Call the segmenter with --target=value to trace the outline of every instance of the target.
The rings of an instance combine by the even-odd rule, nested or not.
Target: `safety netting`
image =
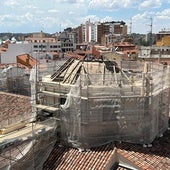
[[[115,68],[112,70],[106,68],[104,64],[100,63],[84,63],[83,68],[79,73],[78,77],[75,84],[70,85],[71,87],[66,99],[65,104],[61,105],[61,133],[64,140],[73,146],[79,148],[88,148],[115,141],[122,141],[141,144],[150,144],[156,137],[161,136],[168,127],[170,96],[170,68],[166,66],[147,63],[143,66],[144,70],[137,72],[122,71],[116,72]]]

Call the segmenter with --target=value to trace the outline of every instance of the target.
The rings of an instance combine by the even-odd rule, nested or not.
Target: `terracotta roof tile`
[[[25,113],[25,117],[27,114],[29,118],[31,114],[31,110],[30,97],[26,96],[18,95],[9,93],[1,92],[0,93],[0,121],[2,121],[9,118],[13,118],[17,116],[18,115],[24,115]]]
[[[153,143],[152,147],[145,148],[141,145],[126,143],[120,143],[116,142],[114,148],[112,144],[105,145],[96,148],[92,148],[88,153],[87,151],[83,152],[78,151],[77,149],[65,147],[59,147],[57,143],[54,148],[49,157],[44,164],[44,170],[94,170],[101,170],[108,169],[107,165],[116,153],[120,155],[130,162],[135,166],[139,167],[142,170],[165,170],[170,169],[170,131],[165,131],[164,137],[156,139]],[[124,170],[129,169],[122,166],[118,166],[117,169],[120,170]]]
[[[81,152],[77,149],[73,148],[61,147],[59,147],[57,143],[54,148],[46,162],[45,161],[43,169],[46,170],[48,169],[53,170],[92,170],[101,169],[99,170],[105,169],[106,165],[106,164],[113,156],[115,151],[112,144],[102,146],[97,148],[93,148],[89,151]]]
[[[121,155],[126,158],[130,161],[138,166],[143,170],[144,169],[158,170],[162,169],[163,170],[170,169],[170,131],[166,131],[166,132],[163,137],[155,140],[152,145],[154,146],[147,148],[142,147],[144,146],[132,144],[126,143],[118,143],[116,144],[117,152]]]
[[[2,69],[6,68],[10,66],[16,66],[22,68],[27,68],[21,64],[17,63],[11,63],[9,64],[0,64],[0,69]]]
[[[23,55],[18,55],[17,58],[17,63],[18,63],[29,68],[32,68],[36,63],[37,62],[36,59],[35,59],[28,54],[21,54]]]

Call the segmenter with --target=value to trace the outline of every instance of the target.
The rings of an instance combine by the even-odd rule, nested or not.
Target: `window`
[[[65,104],[66,100],[66,98],[60,98],[60,103],[61,105]]]

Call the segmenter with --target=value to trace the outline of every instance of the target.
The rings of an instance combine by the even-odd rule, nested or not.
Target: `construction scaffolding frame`
[[[156,137],[161,136],[168,127],[170,95],[169,85],[170,71],[169,67],[165,67],[162,65],[155,65],[152,63],[146,63],[141,66],[142,70],[139,69],[134,71],[120,70],[110,61],[84,61],[69,59],[63,65],[57,72],[50,76],[47,76],[42,79],[39,100],[37,100],[36,107],[46,112],[54,112],[53,114],[60,120],[61,126],[61,139],[71,145],[78,148],[88,148],[100,145],[114,141],[122,141],[143,144],[150,144]]]
[[[50,117],[42,121],[37,120],[37,108],[35,108],[35,105],[37,97],[37,91],[38,91],[37,87],[39,83],[39,79],[40,81],[44,75],[48,74],[47,70],[50,69],[50,72],[56,70],[56,63],[48,63],[47,68],[43,62],[41,69],[38,63],[31,71],[30,74],[29,83],[28,85],[31,90],[31,97],[30,101],[32,105],[32,110],[29,114],[28,112],[21,113],[18,115],[14,114],[13,116],[5,115],[5,120],[1,121],[0,138],[0,170],[12,169],[16,170],[25,169],[34,169],[38,170],[42,168],[44,161],[46,160],[58,138],[56,131],[59,125],[55,117]]]
[[[27,123],[22,129],[16,130],[5,136],[1,144],[0,148],[0,169],[34,169],[38,170],[42,168],[44,162],[53,148],[56,142],[73,146],[77,148],[81,148],[85,149],[101,145],[115,141],[123,141],[132,143],[149,144],[157,137],[161,136],[168,127],[170,96],[170,68],[150,63],[143,64],[136,70],[119,69],[116,65],[109,61],[85,61],[71,59],[55,63],[46,63],[46,66],[38,65],[32,69],[30,75],[32,111]],[[17,137],[6,137],[10,135],[16,135]],[[20,133],[19,137],[16,133]]]

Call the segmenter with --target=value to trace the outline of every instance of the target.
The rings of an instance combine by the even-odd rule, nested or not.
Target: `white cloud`
[[[159,19],[170,19],[170,9],[166,9],[160,12],[157,12],[156,14],[156,18]]]
[[[106,22],[113,21],[113,18],[109,16],[107,16],[103,18],[102,17],[101,22]]]
[[[70,11],[69,14],[72,15],[76,13],[74,11]]]
[[[82,18],[82,23],[84,23],[89,20],[92,22],[100,21],[99,20],[99,18],[95,15],[89,15]]]
[[[26,14],[20,15],[12,14],[4,15],[0,17],[0,24],[7,27],[8,26],[12,27],[16,27],[20,25],[25,24],[32,23],[32,22],[34,19],[33,15],[29,13],[24,13]]]
[[[61,3],[83,3],[85,1],[83,0],[60,0]]]
[[[148,17],[148,13],[145,13],[141,14],[139,13],[137,14],[132,17],[132,21],[137,23],[141,22]]]
[[[60,11],[55,9],[51,9],[47,11],[50,13],[58,13]]]
[[[159,8],[162,4],[161,0],[146,0],[144,1],[140,4],[139,9],[145,10],[149,8]]]
[[[25,5],[25,7],[23,8],[28,9],[37,9],[37,7],[32,5]]]
[[[121,0],[123,1],[117,0],[50,0],[46,1],[42,0],[0,0],[0,5],[2,10],[0,12],[0,23],[2,27],[0,27],[1,32],[5,30],[10,30],[10,26],[12,25],[13,29],[20,30],[20,28],[27,30],[38,29],[41,27],[47,28],[47,31],[53,32],[62,30],[67,27],[75,27],[81,24],[90,19],[93,22],[99,21],[101,22],[117,20],[121,20],[125,21],[131,18],[133,22],[132,26],[135,31],[139,31],[146,32],[149,27],[147,25],[149,22],[148,18],[152,16],[155,25],[157,25],[157,29],[162,26],[158,24],[160,23],[164,24],[170,23],[170,9],[164,9],[169,6],[170,0]],[[61,29],[60,25],[62,25],[62,29]],[[161,7],[160,9],[156,7]],[[152,8],[156,8],[156,10]]]
[[[117,10],[119,8],[127,8],[132,7],[139,1],[135,0],[121,0],[123,1],[117,0],[90,0],[89,5],[90,8],[94,9],[98,8],[96,9],[100,9]]]
[[[12,6],[17,5],[19,4],[18,0],[6,0],[4,3],[4,5],[8,6]]]
[[[34,17],[31,13],[27,12],[24,16],[23,19],[26,19],[28,21],[32,21]]]

